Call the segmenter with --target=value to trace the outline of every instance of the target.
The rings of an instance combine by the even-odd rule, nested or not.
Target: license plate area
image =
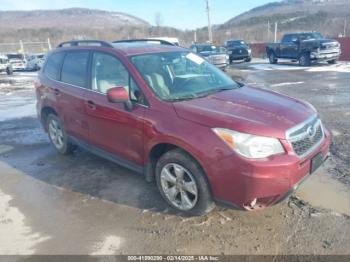
[[[323,157],[321,153],[319,153],[311,159],[311,162],[310,173],[316,172],[315,171],[322,165],[323,161]]]

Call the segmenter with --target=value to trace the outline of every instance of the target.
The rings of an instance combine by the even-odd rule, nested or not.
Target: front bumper
[[[310,54],[310,56],[311,60],[322,61],[328,61],[335,60],[339,58],[341,54],[340,52],[329,52],[327,53],[323,52],[317,53],[319,52],[314,52]]]
[[[311,165],[311,159],[320,153],[324,161],[328,157],[330,142],[330,137],[329,132],[325,130],[325,137],[321,145],[306,157],[301,159],[293,153],[278,155],[271,157],[267,160],[248,160],[236,155],[221,160],[211,165],[211,187],[214,197],[218,202],[238,208],[252,210],[267,207],[279,203],[287,197],[310,175]]]
[[[12,65],[12,69],[15,71],[22,71],[26,70],[26,66],[20,66]]]
[[[231,61],[232,60],[241,60],[249,58],[251,58],[251,55],[249,54],[230,54],[229,56]]]

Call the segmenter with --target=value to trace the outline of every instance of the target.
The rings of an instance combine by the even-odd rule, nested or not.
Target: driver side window
[[[109,89],[116,87],[123,87],[129,92],[130,98],[133,101],[142,103],[143,99],[143,96],[139,88],[136,84],[123,64],[115,57],[111,55],[104,53],[98,52],[94,52],[92,60],[92,90],[96,91],[105,95]]]

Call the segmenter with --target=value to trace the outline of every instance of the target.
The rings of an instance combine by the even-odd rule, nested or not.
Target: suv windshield
[[[317,40],[324,39],[323,35],[321,33],[315,32],[313,33],[306,33],[300,34],[300,38],[303,42],[303,40],[308,40],[315,39]]]
[[[218,51],[216,46],[210,45],[201,45],[197,46],[198,53],[199,52],[214,51]]]
[[[24,59],[24,55],[22,54],[7,54],[8,59],[14,59],[23,60]]]
[[[226,45],[228,47],[232,47],[243,46],[247,46],[247,45],[244,41],[238,40],[236,41],[228,41]]]
[[[131,57],[131,61],[138,70],[144,79],[159,98],[168,101],[172,101],[196,98],[206,96],[210,94],[224,90],[233,89],[241,86],[234,81],[220,70],[196,54],[189,52],[167,52],[165,53],[150,54],[144,55],[139,55]]]

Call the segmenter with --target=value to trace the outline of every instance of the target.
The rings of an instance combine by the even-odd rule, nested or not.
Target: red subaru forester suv
[[[62,154],[70,153],[76,145],[144,175],[148,181],[155,180],[162,196],[173,208],[190,215],[202,215],[213,209],[215,202],[249,210],[260,209],[277,203],[286,198],[307,176],[315,171],[329,155],[330,135],[323,125],[316,111],[310,104],[269,91],[243,85],[234,81],[224,73],[199,56],[186,49],[161,42],[157,43],[142,41],[121,41],[112,43],[91,40],[65,42],[49,53],[45,65],[39,73],[36,85],[38,115],[54,147]]]

